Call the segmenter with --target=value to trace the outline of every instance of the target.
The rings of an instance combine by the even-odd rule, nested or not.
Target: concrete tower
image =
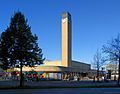
[[[66,12],[62,14],[62,66],[68,67],[72,65],[71,64],[72,60],[71,61],[72,57],[71,54],[72,56],[72,26],[71,15],[67,12]]]

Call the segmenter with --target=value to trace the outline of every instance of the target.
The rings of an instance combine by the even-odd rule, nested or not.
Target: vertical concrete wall
[[[63,12],[62,19],[62,66],[68,67],[72,65],[71,64],[72,60],[71,61],[72,57],[71,54],[72,56],[72,26],[71,15],[69,13],[65,12],[64,14]]]

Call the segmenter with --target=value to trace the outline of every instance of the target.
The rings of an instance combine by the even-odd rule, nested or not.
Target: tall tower
[[[72,57],[71,54],[72,56],[71,52],[72,54],[72,24],[71,17],[70,13],[66,12],[62,14],[62,66],[68,67],[72,65],[71,64],[72,60],[71,61]]]

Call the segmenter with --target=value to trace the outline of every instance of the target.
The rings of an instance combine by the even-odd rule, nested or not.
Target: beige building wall
[[[67,13],[63,13],[62,18],[62,66],[68,67],[72,65],[71,64],[72,56],[71,57],[72,53],[71,55],[72,51],[72,44],[71,46],[72,42],[72,28],[71,15],[70,14],[66,12]]]
[[[44,66],[62,66],[61,63],[61,61],[45,61],[44,64]]]
[[[78,71],[83,72],[87,72],[91,70],[91,65],[89,64],[84,63],[76,61],[72,61],[72,67],[74,68],[78,68]]]

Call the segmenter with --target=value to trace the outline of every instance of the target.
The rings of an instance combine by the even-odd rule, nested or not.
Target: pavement
[[[100,82],[86,81],[41,81],[37,82],[24,82],[24,86],[33,87],[33,88],[36,87],[43,87],[41,88],[52,87],[56,88],[59,87],[116,87],[117,86],[117,82],[116,81],[104,82]],[[6,81],[0,81],[0,88],[4,87],[4,88],[8,87],[6,88],[11,87],[18,87],[19,85],[19,81],[8,80]]]

